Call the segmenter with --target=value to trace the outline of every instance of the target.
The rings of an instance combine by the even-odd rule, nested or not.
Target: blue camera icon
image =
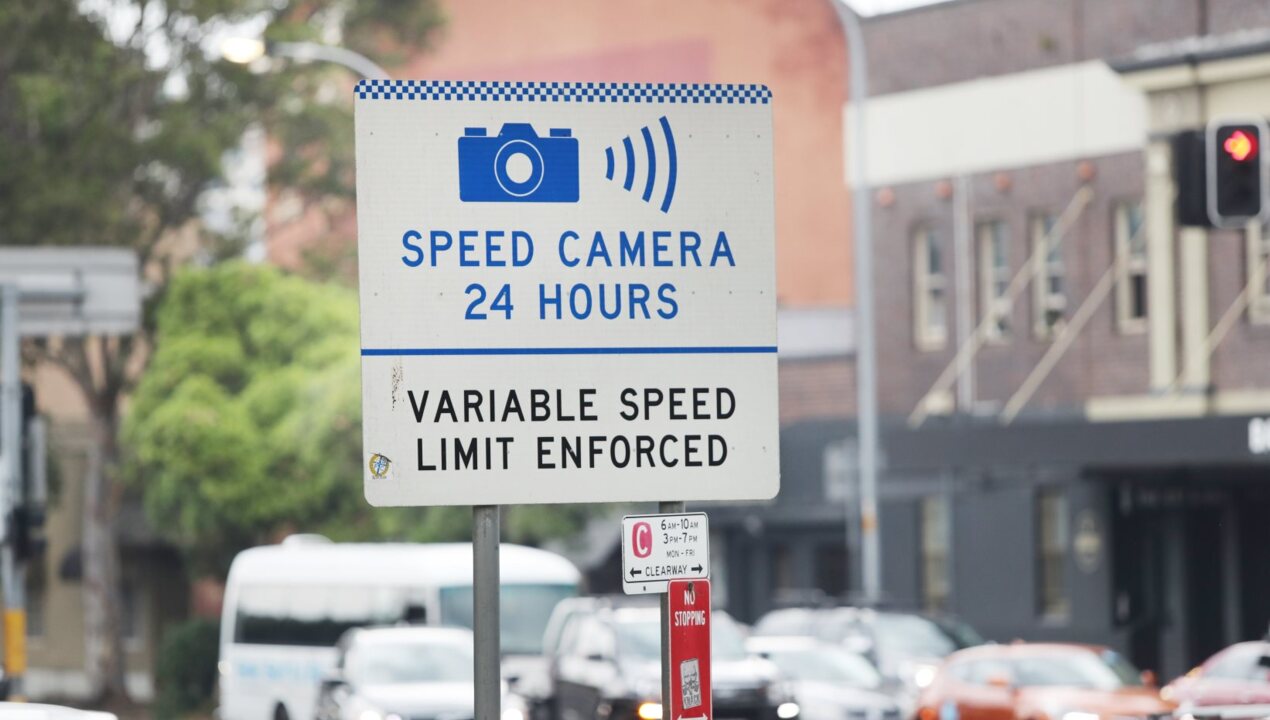
[[[568,128],[551,128],[547,137],[539,137],[529,123],[505,123],[496,137],[489,137],[485,128],[467,127],[458,142],[460,199],[464,202],[543,202],[576,203],[579,197],[578,143]]]

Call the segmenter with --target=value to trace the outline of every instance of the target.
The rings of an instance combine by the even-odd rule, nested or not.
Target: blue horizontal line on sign
[[[570,347],[478,348],[362,348],[361,356],[439,356],[524,355],[645,355],[668,354],[771,354],[777,352],[777,346],[678,346],[656,347]]]

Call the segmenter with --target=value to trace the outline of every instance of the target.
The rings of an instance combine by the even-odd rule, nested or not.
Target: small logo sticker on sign
[[[391,466],[391,461],[386,457],[380,454],[373,454],[370,458],[368,464],[369,469],[373,477],[377,479],[381,479],[386,478]]]

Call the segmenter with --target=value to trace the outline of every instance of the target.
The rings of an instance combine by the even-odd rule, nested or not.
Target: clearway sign
[[[708,519],[705,513],[681,513],[675,514],[633,515],[624,517],[622,524],[622,573],[623,589],[626,594],[666,593],[668,582],[681,579],[703,579],[709,577],[709,534]]]
[[[365,494],[376,505],[448,505],[769,498],[779,490],[771,97],[760,85],[438,82],[368,80],[357,86],[356,117]]]

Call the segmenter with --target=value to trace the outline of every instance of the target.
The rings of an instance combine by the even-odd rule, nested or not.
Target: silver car
[[[356,629],[345,634],[338,644],[335,670],[321,682],[317,704],[317,720],[413,720],[420,717],[435,720],[471,720],[473,716],[473,634],[468,630],[459,628],[403,627]],[[515,699],[504,697],[504,719],[517,720]]]
[[[752,637],[747,642],[747,650],[773,663],[792,686],[794,696],[801,710],[801,720],[902,720],[906,715],[902,694],[888,689],[881,675],[867,659],[840,646],[805,637]]]
[[[115,715],[107,712],[79,710],[60,706],[30,703],[14,703],[0,701],[0,718],[7,720],[118,720]]]

